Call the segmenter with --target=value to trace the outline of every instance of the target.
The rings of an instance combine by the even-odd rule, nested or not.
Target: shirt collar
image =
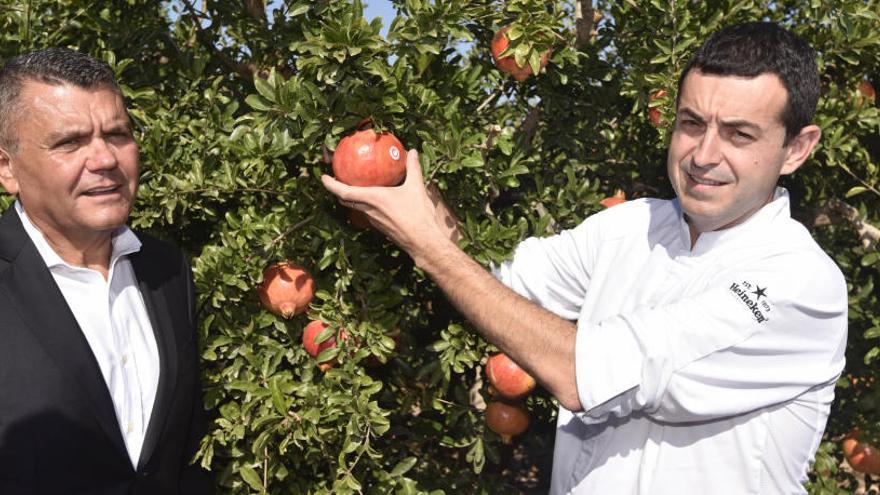
[[[779,217],[790,218],[790,200],[788,191],[782,187],[776,187],[773,199],[759,210],[743,222],[730,228],[701,233],[692,250],[690,247],[690,231],[679,202],[678,197],[673,201],[679,218],[681,240],[684,247],[694,255],[699,255],[711,250],[715,246],[723,242],[727,242],[755,229],[772,222]]]
[[[83,268],[70,265],[63,260],[48,243],[40,230],[31,222],[19,200],[17,198],[14,205],[25,231],[33,242],[48,268],[63,266],[74,269]],[[110,266],[113,266],[120,257],[140,251],[141,243],[137,237],[127,226],[123,225],[114,230],[111,237],[111,253]]]

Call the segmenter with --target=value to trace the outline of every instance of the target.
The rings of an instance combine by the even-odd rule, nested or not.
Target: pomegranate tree
[[[486,373],[491,387],[502,397],[508,399],[516,399],[521,398],[529,394],[535,387],[536,383],[532,376],[527,373],[513,361],[505,353],[498,353],[489,357],[485,366]]]
[[[306,310],[314,295],[315,289],[315,282],[310,273],[303,267],[291,261],[276,262],[263,270],[263,280],[258,290],[259,297],[263,305],[272,313],[287,319]]]

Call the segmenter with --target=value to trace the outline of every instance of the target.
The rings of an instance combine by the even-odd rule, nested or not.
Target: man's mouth
[[[89,189],[84,192],[83,195],[90,196],[98,196],[115,193],[120,190],[121,185],[112,185],[114,186],[109,186]]]
[[[687,176],[694,182],[701,185],[714,186],[720,186],[725,184],[725,182],[722,182],[700,177],[695,176],[687,172]]]

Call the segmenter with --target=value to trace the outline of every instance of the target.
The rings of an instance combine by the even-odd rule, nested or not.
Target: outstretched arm
[[[498,281],[465,253],[451,239],[442,200],[431,196],[425,186],[416,151],[410,150],[407,157],[407,175],[404,184],[396,187],[353,187],[343,184],[328,176],[321,177],[325,187],[339,198],[344,205],[360,210],[369,216],[371,223],[410,255],[418,266],[428,274],[464,316],[470,320],[485,337],[531,374],[560,401],[564,408],[574,411],[581,410],[575,379],[575,325],[520,296]]]

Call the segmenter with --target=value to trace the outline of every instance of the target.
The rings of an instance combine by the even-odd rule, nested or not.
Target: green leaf
[[[390,476],[394,477],[398,477],[403,475],[409,471],[417,462],[417,458],[412,456],[403,459],[394,467],[390,473]]]
[[[239,466],[239,472],[242,478],[249,486],[255,490],[262,491],[263,489],[263,484],[261,478],[253,468],[246,466]]]

